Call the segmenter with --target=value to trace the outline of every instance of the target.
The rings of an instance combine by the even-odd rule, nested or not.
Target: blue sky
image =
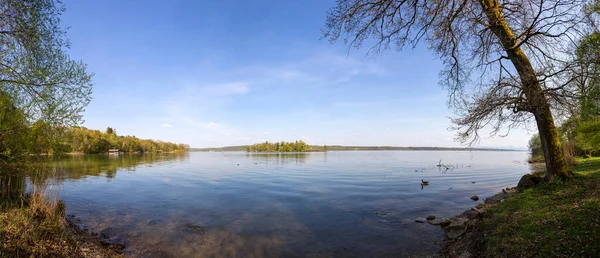
[[[300,139],[312,144],[423,146],[460,146],[454,139],[454,132],[448,130],[453,112],[446,106],[447,92],[438,85],[438,75],[442,64],[424,47],[397,52],[389,51],[377,56],[366,56],[366,49],[350,50],[342,42],[332,45],[326,40],[320,40],[327,10],[334,4],[334,0],[280,1],[272,0],[248,1],[169,1],[65,0],[66,12],[62,18],[72,44],[70,51],[72,58],[83,60],[95,74],[93,100],[84,113],[84,126],[95,129],[116,128],[118,134],[190,144],[193,148],[250,144],[263,141],[290,141]],[[483,138],[478,146],[511,147],[525,147],[529,136],[527,131],[514,131],[507,137]]]

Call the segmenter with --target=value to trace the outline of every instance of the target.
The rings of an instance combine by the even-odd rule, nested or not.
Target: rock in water
[[[443,225],[441,224],[445,221],[435,220],[429,220],[428,223],[432,225],[438,226],[439,225]]]
[[[524,189],[533,187],[540,183],[542,180],[542,178],[529,174],[525,174],[520,180],[517,186],[518,189]]]
[[[430,220],[434,220],[436,217],[437,216],[431,215],[430,215],[425,219]]]
[[[192,231],[196,232],[200,234],[204,234],[205,232],[205,228],[200,226],[194,225],[187,226],[189,227],[187,228],[191,231]]]
[[[479,199],[479,197],[475,195],[470,198],[474,201],[478,201]]]
[[[147,221],[147,225],[155,225],[162,222],[162,219],[152,219]]]
[[[415,222],[419,223],[423,223],[427,222],[427,219],[423,218],[419,218],[415,219]]]

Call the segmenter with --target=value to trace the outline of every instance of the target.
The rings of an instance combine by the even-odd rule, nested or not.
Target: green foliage
[[[539,134],[534,134],[530,140],[528,146],[531,152],[532,156],[533,157],[539,157],[543,156],[543,151]]]
[[[291,142],[287,142],[281,141],[283,142],[270,143],[267,141],[264,143],[255,144],[250,146],[247,146],[246,149],[247,152],[306,152],[313,151],[312,147],[304,142],[305,141],[300,140],[300,141]]]
[[[30,134],[29,128],[27,127],[25,114],[22,110],[14,106],[11,98],[0,90],[0,169],[8,161],[14,160],[20,158],[25,152],[28,147],[27,144],[29,142]]]
[[[26,1],[0,1],[1,30],[0,37],[0,65],[0,90],[12,96],[14,105],[22,109],[30,121],[41,119],[54,126],[63,125],[71,125],[80,122],[81,113],[90,100],[92,91],[91,74],[87,73],[85,64],[70,59],[66,51],[70,45],[66,35],[66,30],[61,26],[60,17],[64,11],[64,7],[60,1],[50,0],[30,0]]]
[[[190,150],[188,144],[177,144],[169,142],[157,141],[146,139],[139,139],[134,136],[117,136],[115,130],[109,127],[105,132],[98,130],[93,130],[82,127],[72,127],[67,130],[64,136],[63,141],[67,147],[68,152],[91,153],[103,153],[108,152],[109,149],[118,149],[125,152],[182,152]]]
[[[593,120],[584,122],[579,125],[578,130],[577,141],[583,149],[588,150],[597,150],[600,145],[600,120]]]
[[[30,153],[58,153],[68,151],[68,147],[64,141],[66,130],[71,126],[80,122],[82,112],[91,99],[92,87],[92,75],[86,71],[86,65],[79,61],[71,60],[67,53],[69,42],[66,36],[66,31],[61,25],[60,17],[64,11],[62,2],[54,0],[29,0],[25,1],[0,1],[0,76],[0,103],[2,110],[0,117],[0,153],[2,161],[18,161],[22,164],[29,163]]]

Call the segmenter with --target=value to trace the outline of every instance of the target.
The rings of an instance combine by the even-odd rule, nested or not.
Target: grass
[[[575,175],[572,181],[560,182],[551,185],[543,183],[535,188],[524,190],[507,199],[503,202],[489,209],[482,223],[482,230],[485,234],[485,246],[482,251],[484,257],[592,257],[600,254],[600,158],[578,159],[579,165],[572,168]]]
[[[88,256],[119,257],[116,253],[101,248],[98,244],[94,245],[92,240],[68,225],[65,216],[65,204],[57,198],[48,197],[43,190],[34,190],[27,195],[14,198],[0,198],[0,257],[84,257]],[[0,185],[5,187],[8,185]]]
[[[4,201],[0,210],[0,257],[81,257],[77,243],[77,238],[71,233],[66,230],[65,211],[63,202],[50,202],[44,198],[44,194],[37,192],[10,202]]]

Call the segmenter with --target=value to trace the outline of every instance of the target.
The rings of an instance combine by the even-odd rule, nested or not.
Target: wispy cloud
[[[161,125],[161,127],[166,128],[172,128],[173,126],[171,124],[165,123]]]
[[[233,82],[231,83],[227,83],[219,85],[216,85],[209,88],[209,92],[214,94],[223,96],[224,95],[232,95],[245,94],[249,92],[250,91],[249,84],[245,82]]]

